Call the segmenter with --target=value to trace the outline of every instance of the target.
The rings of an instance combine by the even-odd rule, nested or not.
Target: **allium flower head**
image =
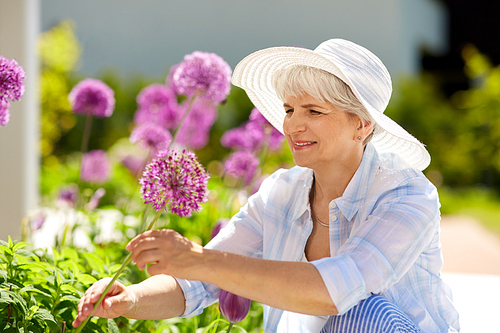
[[[160,126],[153,123],[147,123],[134,129],[131,134],[130,138],[130,142],[139,145],[140,147],[149,149],[154,155],[161,150],[167,149],[172,139],[171,134],[164,128]]]
[[[11,60],[0,55],[0,100],[6,101],[9,100],[13,101],[16,100],[20,100],[25,90],[24,81],[25,77],[25,73],[23,69],[17,62],[14,58]]]
[[[10,120],[10,116],[9,109],[8,109],[10,104],[9,102],[5,100],[5,101],[0,100],[0,126],[4,126],[8,124]]]
[[[105,151],[101,150],[94,150],[85,154],[82,158],[81,175],[81,179],[86,182],[90,183],[99,184],[106,182],[109,178],[111,174],[111,165]]]
[[[141,191],[145,204],[151,203],[155,210],[158,211],[168,207],[171,212],[177,214],[182,217],[191,215],[193,211],[199,211],[202,203],[207,201],[208,189],[207,187],[209,176],[197,159],[194,153],[184,150],[180,152],[173,150],[167,150],[159,153],[157,157],[145,167],[142,178],[138,181],[141,185]]]
[[[104,196],[106,192],[104,188],[100,188],[96,190],[90,199],[88,204],[86,206],[88,210],[93,210],[97,208],[99,204],[101,198]]]
[[[134,116],[134,122],[139,125],[147,123],[154,123],[159,125],[168,129],[172,129],[176,127],[180,119],[181,115],[178,108],[176,95],[171,88],[161,84],[152,84],[142,89],[137,98],[138,109]]]
[[[200,149],[204,147],[208,144],[210,131],[218,115],[217,109],[215,107],[212,102],[209,102],[202,99],[197,99],[193,104],[189,113],[179,128],[176,140],[176,143],[181,144],[190,149]],[[186,105],[182,105],[186,109]]]
[[[35,216],[31,219],[30,224],[31,230],[37,230],[41,228],[45,222],[47,217],[47,214],[42,211],[38,211]]]
[[[87,115],[89,113],[96,117],[110,117],[114,110],[115,104],[114,91],[102,81],[95,79],[87,78],[78,83],[71,91],[68,97],[73,111],[77,114]]]
[[[221,144],[225,147],[236,150],[256,150],[267,144],[270,150],[278,150],[281,146],[284,140],[283,134],[273,127],[261,113],[255,108],[252,111],[248,122],[239,127],[227,130],[221,138]]]
[[[221,140],[221,145],[227,148],[238,150],[251,149],[255,149],[255,143],[253,137],[249,135],[248,131],[246,130],[244,126],[239,126],[241,127],[234,128],[227,131],[222,135]]]
[[[177,68],[180,64],[175,64],[170,67],[169,73],[166,79],[166,85],[172,89],[174,93],[178,93],[175,83],[173,79],[173,76]]]
[[[251,300],[231,293],[224,290],[221,290],[219,297],[219,309],[223,317],[232,323],[239,322],[243,320],[247,315],[249,311],[251,304]]]
[[[251,113],[248,122],[246,123],[245,128],[248,133],[252,138],[254,143],[256,146],[261,145],[267,143],[270,150],[278,150],[281,146],[284,141],[284,135],[268,122],[266,118],[260,113],[257,108],[254,108]]]
[[[240,150],[242,151],[237,151],[231,154],[224,164],[225,172],[237,178],[242,178],[245,180],[245,184],[249,185],[252,179],[256,169],[259,164],[259,160],[252,151]]]
[[[220,57],[213,53],[209,53],[196,51],[191,54],[185,56],[183,61],[179,64],[172,76],[172,83],[179,94],[193,96],[197,93],[200,95],[217,103],[223,101],[230,91],[230,83],[232,71],[229,65]]]
[[[57,201],[58,201],[63,204],[70,207],[76,207],[76,206],[78,199],[78,187],[76,184],[72,184],[60,189],[57,199]]]

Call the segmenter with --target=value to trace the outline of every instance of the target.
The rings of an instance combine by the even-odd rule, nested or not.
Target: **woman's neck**
[[[359,166],[362,158],[362,153],[357,160],[352,163],[341,165],[337,164],[329,168],[314,170],[314,176],[315,180],[313,184],[314,189],[315,200],[328,203],[337,198],[343,195],[344,192]]]

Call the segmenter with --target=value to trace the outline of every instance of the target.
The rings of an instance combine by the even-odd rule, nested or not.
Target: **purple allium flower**
[[[156,211],[163,209],[167,206],[171,212],[183,217],[191,216],[193,211],[199,211],[202,203],[207,201],[208,189],[207,187],[209,176],[197,159],[194,153],[184,150],[180,152],[173,150],[167,150],[159,153],[157,157],[145,167],[142,178],[138,181],[141,185],[141,191],[145,204],[151,203]]]
[[[284,142],[284,135],[271,125],[267,120],[260,112],[257,108],[254,108],[251,113],[248,121],[245,126],[245,128],[253,139],[255,145],[258,146],[264,144],[266,140],[270,150],[278,150]]]
[[[212,230],[211,235],[211,239],[212,239],[228,224],[230,220],[227,218],[220,218],[216,223]]]
[[[32,219],[31,218],[30,224],[31,230],[37,230],[41,228],[45,222],[47,215],[42,211],[38,211]]]
[[[259,164],[259,160],[252,151],[241,150],[232,153],[226,161],[224,165],[225,171],[229,174],[237,178],[242,178],[245,180],[245,184],[249,185],[251,181],[256,169]]]
[[[61,203],[70,207],[75,207],[77,203],[78,199],[78,187],[76,184],[72,184],[60,189],[57,199],[57,201],[61,202]]]
[[[13,101],[21,100],[20,99],[24,93],[25,89],[24,83],[25,75],[23,68],[19,65],[15,59],[10,60],[0,55],[0,101],[5,101],[9,100]]]
[[[89,113],[96,117],[110,117],[114,110],[115,104],[114,91],[107,85],[101,81],[96,79],[87,78],[78,83],[71,91],[68,97],[73,111],[77,114],[87,115]]]
[[[284,137],[283,134],[273,127],[261,113],[255,108],[252,111],[248,122],[244,123],[242,126],[228,130],[224,134],[221,138],[221,143],[224,147],[236,150],[257,150],[267,143],[270,150],[278,150],[284,141]]]
[[[99,184],[106,182],[109,178],[111,173],[111,165],[106,153],[104,150],[94,150],[85,154],[82,158],[81,175],[81,179],[86,182],[92,183]]]
[[[153,123],[171,130],[176,127],[181,117],[181,114],[178,109],[177,98],[171,88],[161,84],[153,84],[142,89],[137,98],[138,109],[134,116],[134,122],[139,125],[147,123]]]
[[[172,77],[172,82],[177,92],[182,95],[193,96],[197,93],[200,95],[217,103],[223,101],[230,91],[230,83],[232,71],[229,65],[220,57],[213,53],[209,53],[197,51],[185,56],[184,59],[175,70]]]
[[[164,128],[156,124],[152,123],[147,123],[138,127],[133,130],[130,136],[130,142],[139,145],[140,147],[149,149],[154,156],[161,150],[167,149],[172,139],[171,134]]]
[[[233,149],[235,150],[254,149],[255,143],[253,137],[249,135],[248,131],[246,130],[244,126],[239,126],[241,127],[234,128],[227,131],[222,135],[221,140],[221,145],[227,148]]]
[[[183,122],[180,126],[175,142],[181,144],[190,149],[200,149],[206,146],[209,140],[209,133],[218,115],[217,109],[213,105],[212,103],[198,98],[193,104],[189,113]],[[187,105],[184,105],[184,109],[186,109]]]
[[[4,100],[0,100],[0,126],[4,126],[8,124],[10,120],[10,116],[9,109],[8,109],[10,105],[9,101]]]
[[[87,209],[89,210],[93,210],[98,207],[100,200],[105,194],[106,192],[104,188],[100,188],[96,190],[90,199],[88,204],[87,205]]]
[[[166,85],[172,89],[174,93],[178,93],[175,83],[173,79],[173,76],[176,70],[180,64],[175,64],[170,67],[169,73],[166,79]]]
[[[231,293],[224,290],[221,290],[219,297],[219,309],[223,317],[232,323],[239,322],[243,320],[247,315],[249,311],[251,304],[251,300]]]

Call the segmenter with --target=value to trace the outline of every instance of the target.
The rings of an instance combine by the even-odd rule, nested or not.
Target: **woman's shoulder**
[[[301,197],[303,193],[308,193],[312,180],[313,171],[311,169],[295,166],[289,169],[280,169],[276,171],[264,180],[256,194],[260,196],[263,200],[267,200],[271,198],[274,200],[290,200],[290,197]]]
[[[425,194],[426,196],[432,193],[431,197],[437,198],[437,190],[433,183],[424,175],[422,171],[412,167],[398,155],[394,154],[380,154],[371,183],[367,192],[373,195],[386,193],[396,191],[398,196],[405,195]]]

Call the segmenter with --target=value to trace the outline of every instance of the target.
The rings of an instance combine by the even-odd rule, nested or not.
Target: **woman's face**
[[[298,166],[307,167],[317,171],[321,168],[331,168],[332,166],[353,163],[359,163],[359,156],[363,148],[361,142],[356,142],[360,124],[359,118],[337,109],[330,102],[320,102],[309,95],[305,94],[297,97],[287,95],[284,107],[286,114],[283,126],[287,142],[292,152],[294,161]]]

